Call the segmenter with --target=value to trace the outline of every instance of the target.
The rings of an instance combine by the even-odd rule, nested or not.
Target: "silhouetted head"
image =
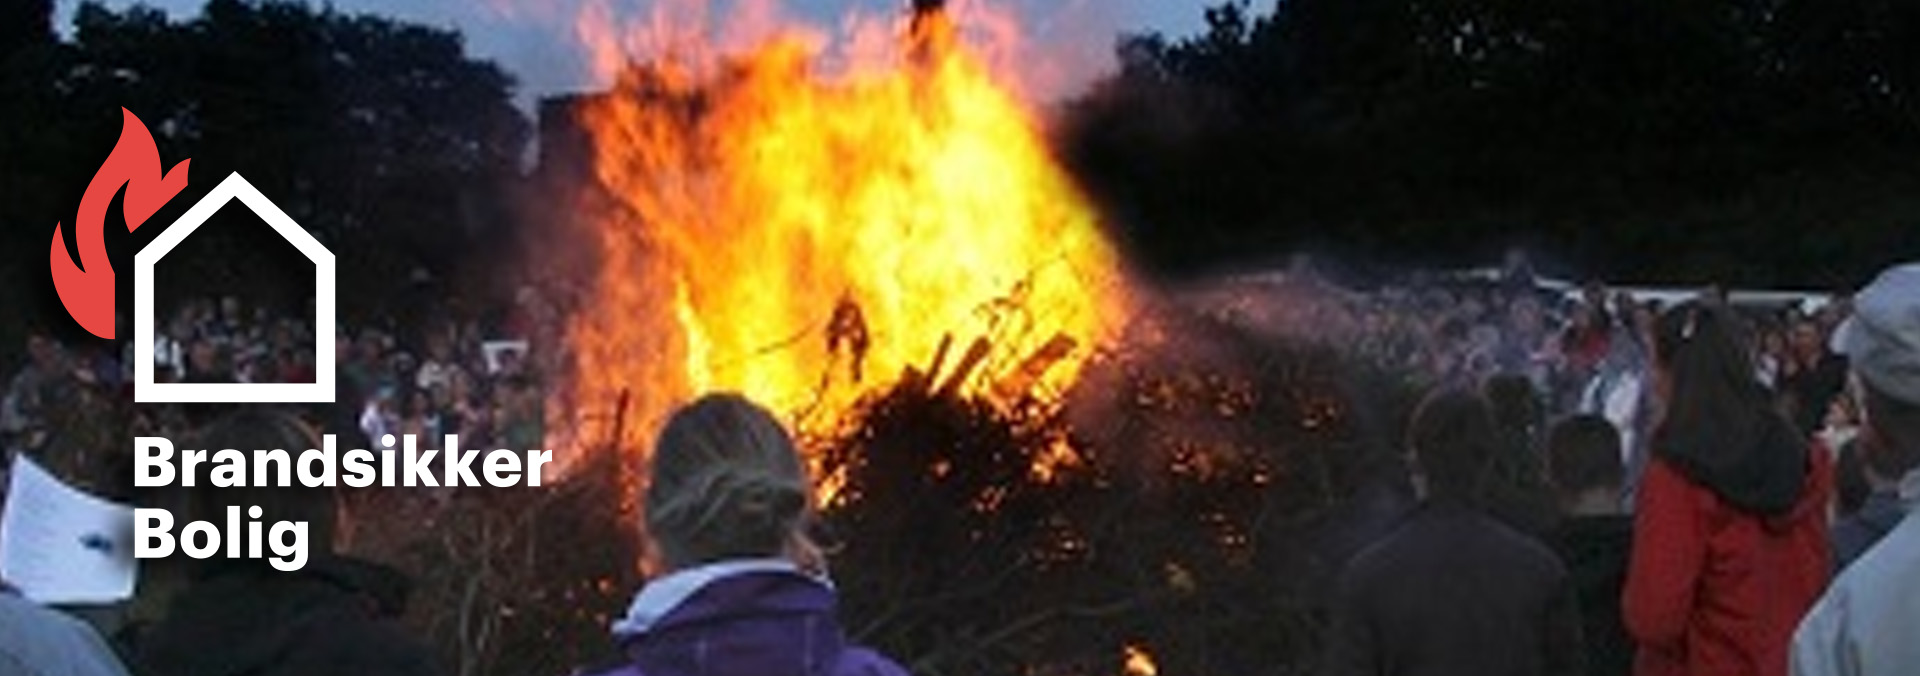
[[[1603,490],[1618,493],[1624,484],[1625,474],[1621,453],[1621,438],[1615,426],[1604,418],[1596,415],[1577,415],[1556,423],[1548,434],[1547,447],[1548,475],[1563,500],[1569,500],[1590,491]]]
[[[1527,377],[1509,374],[1501,374],[1488,379],[1482,388],[1482,392],[1491,407],[1497,424],[1503,433],[1508,434],[1517,451],[1534,452],[1539,448],[1540,437],[1545,419],[1545,410],[1539,394]]]
[[[1484,398],[1467,390],[1441,390],[1428,397],[1416,410],[1408,432],[1408,449],[1412,463],[1427,496],[1477,501],[1488,480],[1489,468],[1499,453],[1503,442],[1490,407]]]

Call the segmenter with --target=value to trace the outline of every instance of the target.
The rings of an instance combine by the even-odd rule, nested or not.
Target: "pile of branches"
[[[901,658],[920,675],[1119,674],[1128,645],[1144,650],[1169,674],[1301,674],[1312,668],[1324,615],[1318,594],[1352,549],[1345,534],[1366,527],[1349,500],[1392,462],[1379,430],[1396,429],[1408,395],[1328,350],[1274,343],[1218,319],[1163,311],[1136,329],[1161,340],[1122,342],[1137,347],[1103,356],[1083,373],[1081,384],[1059,401],[990,402],[910,378],[866,402],[845,434],[823,441],[828,468],[847,473],[846,488],[825,519],[846,618],[853,636]]]
[[[851,636],[900,659],[918,676],[1123,674],[1127,647],[1145,651],[1166,674],[1291,674],[1311,671],[1324,618],[1322,593],[1343,560],[1369,538],[1368,501],[1353,499],[1375,483],[1400,496],[1383,430],[1398,429],[1409,398],[1399,385],[1324,349],[1275,341],[1218,318],[1162,310],[1083,371],[1078,386],[1060,396],[989,400],[910,374],[871,397],[830,437],[802,440],[845,483],[820,523]],[[377,492],[352,508],[363,515],[406,514],[408,519],[362,519],[352,548],[419,575],[409,621],[458,675],[568,673],[618,660],[607,629],[641,583],[633,455],[595,452],[567,479],[542,489]]]

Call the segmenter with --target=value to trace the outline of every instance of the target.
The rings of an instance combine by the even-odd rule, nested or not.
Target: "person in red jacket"
[[[1651,442],[1653,456],[1637,497],[1634,541],[1623,605],[1624,622],[1638,645],[1634,672],[1640,676],[1785,676],[1789,649],[1794,628],[1825,588],[1831,570],[1825,510],[1832,487],[1827,451],[1810,445],[1774,407],[1753,374],[1739,320],[1726,309],[1696,303],[1680,306],[1662,316],[1655,327],[1656,387],[1660,413]]]

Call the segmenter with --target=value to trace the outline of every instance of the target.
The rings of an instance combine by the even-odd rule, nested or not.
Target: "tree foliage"
[[[1482,261],[1511,244],[1543,248],[1582,272],[1673,282],[1720,278],[1766,286],[1852,283],[1899,253],[1916,251],[1915,151],[1920,149],[1920,9],[1882,0],[1705,0],[1667,3],[1638,0],[1281,0],[1264,11],[1238,0],[1207,9],[1207,30],[1192,37],[1134,36],[1120,42],[1121,72],[1075,103],[1063,133],[1064,152],[1093,191],[1119,214],[1137,252],[1150,263],[1178,272],[1304,246],[1422,263]]]
[[[160,11],[138,6],[118,12],[90,3],[78,7],[69,41],[14,39],[4,63],[6,104],[0,108],[0,176],[10,196],[0,207],[8,251],[44,251],[55,222],[70,223],[87,183],[119,137],[122,106],[137,114],[154,134],[166,166],[191,157],[190,186],[134,234],[107,227],[109,249],[122,262],[230,173],[238,172],[334,251],[355,251],[339,259],[340,296],[384,300],[416,269],[442,275],[511,226],[499,198],[503,182],[517,176],[529,126],[512,102],[513,80],[497,66],[468,57],[457,32],[279,1],[211,0],[198,17],[173,21]],[[222,228],[175,263],[170,256],[162,271],[177,270],[180,293],[246,293],[290,276],[273,256],[256,261],[258,227]],[[42,268],[24,265],[10,270],[8,305],[44,309],[27,316],[61,317],[58,302]],[[120,270],[121,298],[130,298],[130,271]],[[351,304],[349,310],[376,311],[376,302]],[[36,26],[48,28],[44,11]]]

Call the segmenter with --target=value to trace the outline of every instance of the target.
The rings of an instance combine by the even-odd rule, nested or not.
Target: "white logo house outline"
[[[135,306],[134,329],[135,402],[140,403],[310,403],[335,401],[335,366],[336,308],[334,255],[236,172],[225,179],[135,256]],[[315,383],[156,383],[154,376],[154,266],[226,204],[237,198],[315,265]]]

